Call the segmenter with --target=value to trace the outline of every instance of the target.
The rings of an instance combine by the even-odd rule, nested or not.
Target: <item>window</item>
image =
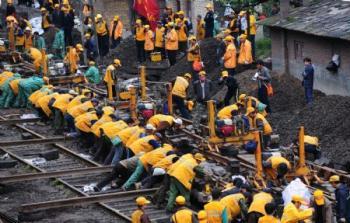
[[[294,41],[294,56],[295,60],[303,59],[303,49],[304,43],[300,41]]]

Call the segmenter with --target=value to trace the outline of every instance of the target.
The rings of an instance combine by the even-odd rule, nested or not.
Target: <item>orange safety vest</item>
[[[109,139],[113,139],[120,131],[127,128],[128,126],[124,121],[120,120],[119,121],[113,122],[108,122],[103,124],[98,128],[99,130],[102,129],[104,133]]]
[[[115,70],[116,70],[113,64],[112,64],[108,66],[106,70],[105,75],[103,80],[105,81],[103,82],[110,83],[114,84],[114,76],[113,78],[114,74]]]
[[[236,48],[234,44],[232,43],[230,43],[227,47],[224,56],[224,67],[228,69],[232,68],[236,68]]]
[[[141,223],[141,217],[142,217],[144,213],[143,210],[137,209],[137,210],[133,212],[131,216],[132,222],[133,223]]]
[[[187,60],[190,62],[196,61],[194,60],[200,61],[199,46],[198,42],[193,45],[189,47],[191,48],[188,49]]]
[[[240,53],[238,59],[238,63],[241,64],[251,64],[253,61],[252,55],[252,51],[251,42],[249,40],[245,40],[245,42],[241,44],[240,49]]]
[[[177,155],[176,154],[172,154],[172,155],[167,156],[159,161],[155,164],[154,163],[153,168],[161,168],[165,170],[168,170],[171,165],[173,164],[172,161]]]
[[[180,29],[176,32],[178,32],[178,41],[183,42],[187,42],[186,26],[184,23],[178,28]]]
[[[145,35],[145,41],[144,48],[146,51],[150,51],[154,50],[154,32],[153,34],[152,30],[148,30],[146,34]]]
[[[116,136],[118,136],[124,145],[126,145],[128,141],[135,133],[139,132],[140,128],[139,126],[133,126],[131,127],[127,127],[127,128],[120,131]]]
[[[70,49],[67,53],[64,59],[66,63],[69,63],[70,67],[70,72],[76,72],[77,68],[78,70],[78,65],[80,58],[80,57],[75,48],[70,48]]]
[[[171,30],[167,32],[166,37],[166,45],[165,43],[166,50],[178,50],[178,35],[175,29],[171,29]]]
[[[171,218],[173,223],[192,223],[192,219],[193,213],[192,211],[186,208],[181,208],[181,209],[177,211],[177,212],[173,214]]]
[[[97,23],[96,24],[96,32],[98,36],[104,36],[108,34],[107,28],[106,21],[103,20]]]
[[[157,26],[156,30],[155,39],[155,47],[162,48],[164,48],[164,35],[165,29],[164,27],[158,28]]]
[[[114,39],[115,40],[121,37],[122,37],[123,25],[123,24],[120,20],[116,22],[118,23],[117,24],[114,30],[114,31],[113,33],[113,29],[115,25],[115,21],[111,21],[110,26],[110,37]]]
[[[263,215],[266,215],[265,209],[265,205],[268,203],[272,202],[273,198],[271,195],[265,192],[261,192],[259,193],[254,195],[253,200],[248,210],[248,213],[255,212],[259,213]]]
[[[145,37],[144,28],[142,27],[136,27],[136,33],[135,37],[137,41],[145,41]]]

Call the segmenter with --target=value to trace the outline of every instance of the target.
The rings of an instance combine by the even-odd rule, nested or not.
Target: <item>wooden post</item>
[[[41,48],[42,58],[41,65],[42,71],[42,75],[43,77],[47,77],[48,75],[48,63],[46,54],[46,50],[43,48],[42,50]]]
[[[145,66],[141,66],[140,69],[140,77],[141,93],[141,100],[144,101],[147,99],[146,84],[146,68]]]
[[[168,107],[168,111],[169,115],[173,115],[173,108],[172,93],[172,85],[173,84],[169,83],[167,85],[167,91]]]
[[[213,100],[209,100],[207,103],[208,109],[208,120],[209,134],[210,138],[212,138],[216,137],[215,126],[215,113],[214,102]]]
[[[9,37],[9,49],[12,51],[16,50],[15,49],[15,41],[14,28],[12,23],[9,28],[8,39]]]
[[[257,131],[255,131],[255,139],[257,143],[257,147],[255,152],[256,168],[256,178],[261,179],[262,179],[263,175],[262,155],[261,138],[261,132]]]
[[[131,117],[135,122],[137,120],[136,103],[136,90],[134,86],[133,86],[129,88],[130,96],[130,103],[129,105]]]

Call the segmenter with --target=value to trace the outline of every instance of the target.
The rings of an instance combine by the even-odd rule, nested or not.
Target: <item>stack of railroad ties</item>
[[[62,92],[56,88],[48,85],[43,85],[40,89],[33,92],[28,98],[29,104],[35,108],[43,122],[52,121],[57,134],[62,134],[64,130],[70,135],[80,137],[84,147],[90,150],[94,160],[105,164],[114,166],[112,173],[94,187],[94,191],[100,191],[113,180],[111,187],[119,187],[125,190],[153,187],[161,182],[161,188],[151,200],[161,208],[166,201],[166,209],[170,212],[176,212],[172,217],[172,222],[183,222],[177,219],[207,219],[207,222],[224,222],[240,220],[244,222],[266,222],[271,219],[277,221],[273,216],[277,205],[286,204],[282,216],[282,222],[296,222],[314,217],[319,220],[323,218],[331,218],[328,198],[325,193],[319,190],[314,191],[314,197],[308,200],[313,209],[301,210],[300,206],[308,198],[296,192],[283,201],[273,198],[274,188],[282,186],[296,177],[301,177],[309,184],[310,171],[305,164],[304,144],[313,147],[317,145],[314,138],[308,136],[304,137],[303,127],[300,132],[299,145],[300,159],[295,167],[284,157],[271,155],[268,151],[267,137],[273,132],[264,115],[264,111],[258,113],[252,104],[258,99],[245,95],[240,95],[238,103],[224,108],[218,112],[216,130],[211,128],[213,117],[213,102],[208,103],[209,129],[210,135],[208,140],[192,133],[188,135],[201,139],[203,145],[196,147],[187,140],[172,140],[171,133],[185,132],[183,120],[170,115],[161,114],[152,103],[139,102],[137,106],[137,119],[109,105],[104,105],[88,90],[84,90],[79,94],[72,90]],[[217,159],[227,165],[231,159],[204,149],[223,145],[223,143],[242,144],[246,152],[255,154],[256,175],[252,180],[241,176],[234,177],[232,182],[220,180],[209,174],[206,167],[206,159]],[[346,212],[342,212],[344,201],[338,194],[346,193],[347,187],[340,182],[339,176],[331,176],[330,181],[337,190],[337,216],[342,222],[346,217]],[[139,197],[136,201],[139,209],[132,215],[133,220],[147,219],[147,213],[143,207],[149,202],[147,198]],[[191,202],[193,207],[204,208],[196,217],[192,212],[184,207]],[[239,116],[244,124],[238,126],[236,122],[228,121]],[[223,126],[227,130],[230,125],[233,132],[230,136],[224,135]],[[261,129],[261,135],[256,129]],[[263,156],[268,159],[262,161]],[[238,175],[240,171],[232,173]]]

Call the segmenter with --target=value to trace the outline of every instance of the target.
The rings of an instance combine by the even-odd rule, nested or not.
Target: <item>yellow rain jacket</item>
[[[174,122],[174,120],[173,116],[169,115],[157,114],[153,116],[148,120],[148,122],[147,123],[152,125],[156,128],[158,127],[161,122],[166,122],[170,124],[171,126]]]
[[[259,213],[263,215],[266,215],[265,209],[265,205],[273,201],[273,197],[269,194],[265,192],[259,192],[259,193],[254,195],[253,200],[248,210],[248,213],[255,212]]]
[[[272,132],[272,128],[271,126],[263,115],[259,113],[257,113],[254,119],[253,119],[249,117],[248,116],[250,127],[254,129],[254,128],[258,128],[257,123],[257,121],[258,119],[262,121],[264,126],[263,127],[263,134],[266,135],[270,135]]]
[[[38,102],[37,100],[39,106],[37,107],[40,107],[46,115],[48,117],[50,117],[52,113],[51,109],[49,107],[49,103],[51,99],[55,98],[60,94],[56,93],[52,93],[54,94],[47,95],[42,97],[38,99]]]
[[[78,116],[87,112],[90,108],[94,108],[94,107],[91,101],[87,101],[83,103],[74,107],[70,108],[67,109],[68,114],[69,114],[74,118],[78,117]]]
[[[56,97],[56,101],[54,102],[53,107],[61,111],[63,114],[66,113],[68,105],[70,102],[70,101],[73,97],[73,95],[69,94],[61,94]]]
[[[112,139],[116,137],[117,133],[124,129],[128,127],[127,123],[121,120],[114,122],[108,122],[103,124],[98,128],[102,130],[103,130],[104,134],[110,139]]]
[[[78,105],[83,104],[81,103],[81,99],[86,98],[87,97],[83,95],[79,95],[75,97],[68,103],[67,108],[67,110],[69,110]]]
[[[265,215],[265,216],[259,218],[259,219],[258,223],[280,223],[279,219],[278,219],[273,216],[269,215]]]
[[[219,111],[217,115],[218,119],[222,120],[223,119],[231,119],[232,117],[232,111],[237,110],[238,110],[238,106],[236,104],[232,104],[232,105],[227,106],[223,108]]]
[[[153,146],[150,144],[149,143],[150,140],[154,140],[156,139],[154,135],[148,135],[150,136],[146,136],[137,140],[131,144],[130,144],[128,148],[136,155],[141,152],[149,152],[153,150]]]
[[[245,42],[241,44],[240,49],[240,51],[238,59],[238,63],[241,64],[251,64],[253,62],[252,53],[252,49],[251,42],[249,40],[245,40]]]
[[[196,36],[197,40],[203,40],[205,37],[205,23],[203,19],[198,22],[197,23],[197,29]]]
[[[172,94],[178,96],[182,98],[186,98],[187,94],[187,88],[189,87],[189,83],[184,77],[180,76],[179,75],[176,79],[175,83],[172,90]]]
[[[164,48],[164,37],[165,29],[164,27],[158,28],[157,26],[156,30],[155,39],[155,47],[162,48]]]
[[[104,36],[108,34],[106,21],[103,20],[97,23],[96,24],[96,32],[98,36]]]
[[[10,87],[14,94],[14,95],[18,95],[19,87],[19,81],[20,83],[21,79],[16,79],[14,80],[13,80],[9,83]]]
[[[173,149],[171,145],[167,144],[165,144],[161,147],[146,153],[139,158],[139,161],[143,164],[144,168],[148,171],[148,167],[154,165],[161,160],[166,157],[166,154]]]
[[[139,126],[131,126],[133,127],[128,127],[124,129],[119,132],[118,132],[116,136],[118,136],[124,145],[127,145],[128,140],[135,134],[138,132],[139,132],[140,128]]]
[[[239,202],[241,199],[245,200],[245,198],[243,194],[241,193],[236,193],[238,194],[234,194],[223,197],[220,201],[226,208],[229,222],[234,219],[240,214],[241,210],[240,205],[239,207]]]
[[[14,76],[14,73],[13,73],[9,71],[4,71],[4,72],[0,74],[0,86],[2,86],[5,82],[6,80]]]
[[[207,213],[207,221],[210,223],[219,223],[223,222],[222,219],[222,215],[226,207],[219,201],[212,201],[205,205],[204,204],[204,209]]]
[[[269,158],[265,161],[271,163],[272,168],[268,168],[265,170],[267,175],[273,179],[276,179],[277,177],[277,169],[279,165],[279,164],[284,163],[288,166],[288,169],[292,168],[291,167],[290,162],[286,159],[283,157],[277,156],[273,156]]]
[[[165,170],[168,170],[171,165],[173,164],[172,161],[177,155],[176,154],[172,154],[172,155],[167,156],[162,159],[155,164],[154,163],[153,168],[161,168]]]
[[[173,223],[192,223],[192,219],[193,213],[192,211],[186,208],[180,208],[177,212],[173,214],[171,218]]]
[[[75,127],[81,131],[87,133],[91,132],[91,127],[92,121],[94,121],[98,119],[98,118],[95,111],[91,112],[88,112],[83,114],[79,116],[75,119]]]
[[[232,68],[236,68],[237,63],[236,54],[236,48],[234,44],[232,43],[231,43],[227,46],[226,51],[223,57],[224,61],[224,67],[228,69]]]
[[[283,214],[281,219],[281,223],[297,223],[300,221],[305,220],[311,217],[313,213],[311,209],[302,210],[298,210],[294,204],[292,203],[288,203],[284,208]]]
[[[176,31],[174,30],[176,29],[173,29],[169,31],[166,35],[166,40],[165,44],[166,50],[178,50],[178,35]]]
[[[194,158],[192,154],[186,154],[181,157],[176,163],[169,168],[168,174],[173,177],[177,179],[186,189],[191,190],[192,184],[192,182],[195,176],[194,168],[198,166],[197,162]]]
[[[103,114],[101,118],[96,122],[92,125],[91,130],[92,133],[98,137],[100,137],[100,128],[102,124],[103,126],[103,124],[108,122],[112,122],[112,117],[111,119],[110,114],[106,113],[108,114]]]
[[[154,49],[154,32],[153,34],[152,30],[148,30],[146,34],[145,32],[145,40],[144,49],[147,51],[153,51]]]

